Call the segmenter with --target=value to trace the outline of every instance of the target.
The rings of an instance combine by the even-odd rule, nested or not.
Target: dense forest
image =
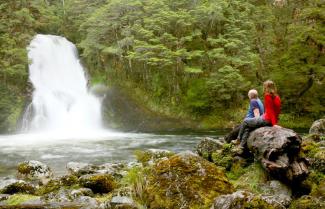
[[[111,86],[119,86],[150,109],[169,116],[191,118],[202,122],[203,127],[220,127],[229,125],[226,121],[240,121],[247,107],[247,90],[255,87],[261,92],[262,82],[269,78],[276,82],[283,102],[282,121],[292,125],[303,126],[314,119],[324,116],[325,104],[324,78],[325,74],[325,24],[325,2],[320,0],[176,0],[55,0],[0,0],[0,130],[6,130],[15,126],[15,121],[19,118],[32,89],[28,82],[28,60],[26,47],[36,33],[62,35],[77,45],[82,60],[90,75],[92,84],[101,83]]]

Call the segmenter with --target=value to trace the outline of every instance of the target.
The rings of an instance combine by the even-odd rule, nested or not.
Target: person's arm
[[[260,116],[259,105],[257,101],[258,100],[252,99],[254,100],[251,100],[250,104],[253,110],[254,116],[256,118],[258,118]]]
[[[257,118],[260,116],[260,112],[258,108],[256,108],[252,111],[254,112],[254,117]]]

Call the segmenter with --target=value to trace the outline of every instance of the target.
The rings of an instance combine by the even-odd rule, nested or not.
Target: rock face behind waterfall
[[[247,142],[247,145],[250,151],[254,154],[255,158],[261,162],[263,166],[270,174],[279,179],[290,183],[294,183],[302,180],[306,178],[308,174],[308,170],[305,159],[299,157],[300,146],[302,141],[301,137],[296,133],[290,129],[270,127],[262,127],[252,132]]]

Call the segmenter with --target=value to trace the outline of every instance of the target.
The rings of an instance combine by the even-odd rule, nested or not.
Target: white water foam
[[[34,88],[32,102],[26,112],[23,121],[23,130],[29,132],[37,133],[44,132],[58,135],[62,137],[76,134],[80,136],[89,135],[102,129],[101,108],[101,104],[99,99],[88,92],[87,84],[87,80],[84,69],[80,63],[75,45],[63,37],[51,35],[43,35],[37,34],[28,47],[28,56],[30,60],[29,69],[29,78]]]

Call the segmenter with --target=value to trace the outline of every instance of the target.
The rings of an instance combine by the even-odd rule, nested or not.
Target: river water
[[[66,173],[65,165],[69,162],[83,162],[97,164],[101,164],[111,162],[128,162],[135,161],[134,150],[157,149],[165,149],[176,152],[180,152],[186,150],[194,150],[196,145],[200,139],[206,136],[210,136],[215,137],[224,135],[227,130],[220,130],[211,132],[177,132],[149,134],[137,133],[122,133],[109,131],[105,131],[93,133],[84,133],[79,136],[63,136],[52,134],[31,134],[5,135],[0,135],[0,177],[11,175],[15,175],[16,171],[16,167],[18,163],[27,160],[37,160],[45,163],[50,166],[56,175],[61,175]]]

